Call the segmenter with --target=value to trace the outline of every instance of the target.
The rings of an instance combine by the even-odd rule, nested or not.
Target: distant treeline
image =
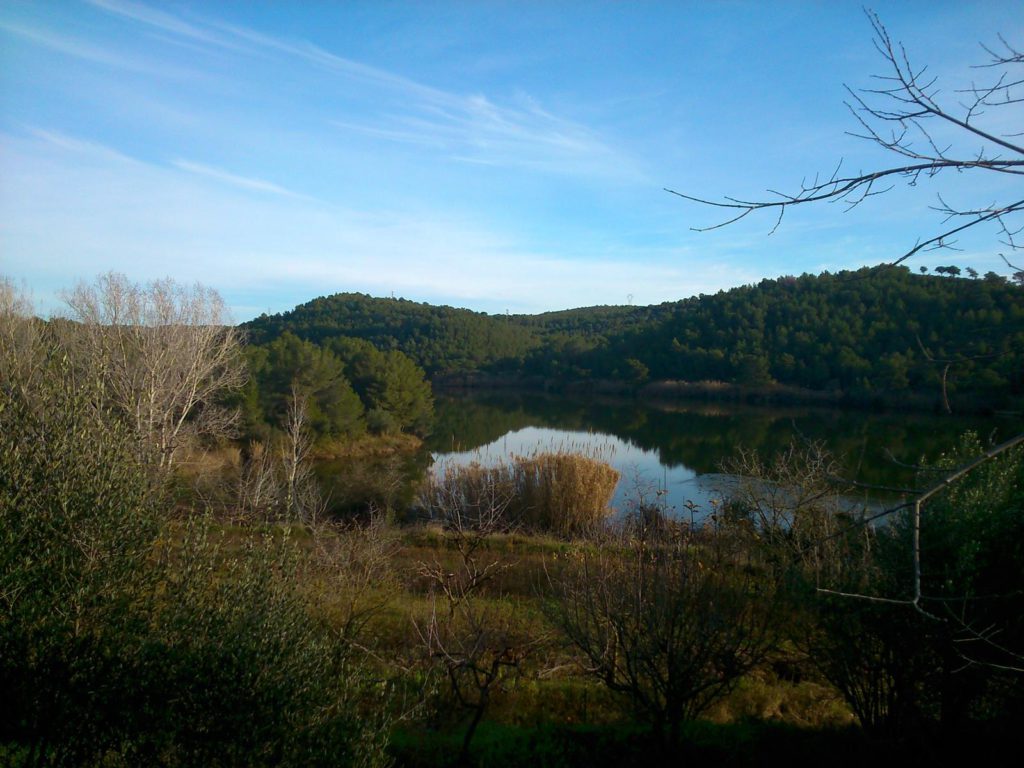
[[[881,396],[892,400],[915,392],[939,396],[944,376],[950,399],[999,407],[1018,401],[1024,390],[1024,288],[993,273],[972,279],[913,273],[904,267],[874,267],[855,271],[786,277],[672,303],[642,307],[592,307],[533,315],[494,315],[412,302],[342,293],[313,300],[285,313],[261,317],[243,326],[255,344],[266,344],[287,332],[320,345],[341,337],[364,339],[378,349],[403,352],[432,377],[473,373],[516,375],[555,384],[612,379],[638,386],[652,380],[717,381],[755,387],[782,385],[821,392],[838,392],[858,400]]]

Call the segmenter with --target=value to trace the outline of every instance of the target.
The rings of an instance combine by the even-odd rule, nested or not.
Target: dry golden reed
[[[457,518],[464,524],[493,519],[499,513],[507,525],[569,537],[586,532],[605,519],[620,476],[619,472],[602,460],[582,453],[558,451],[513,457],[494,466],[484,466],[478,463],[445,467],[443,472],[430,483],[423,495],[424,504],[437,518]]]

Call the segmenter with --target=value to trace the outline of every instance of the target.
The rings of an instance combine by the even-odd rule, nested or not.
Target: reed
[[[506,526],[548,532],[564,537],[572,537],[587,532],[605,519],[620,475],[613,467],[596,457],[577,452],[553,451],[524,456],[513,456],[490,467],[477,463],[460,466],[449,465],[430,482],[422,495],[423,506],[435,517],[447,521],[458,521],[460,525],[475,525],[500,515]]]
[[[513,503],[513,512],[522,524],[529,529],[549,531],[561,536],[572,536],[586,532],[604,519],[620,476],[619,472],[606,463],[585,455],[573,453],[545,453],[529,458],[518,458],[514,464],[517,493]]]

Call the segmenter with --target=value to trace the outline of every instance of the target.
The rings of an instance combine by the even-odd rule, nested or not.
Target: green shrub
[[[158,532],[144,473],[127,447],[133,444],[116,424],[108,424],[84,389],[73,390],[66,370],[57,364],[48,372],[54,379],[37,389],[31,403],[25,390],[4,386],[0,391],[0,691],[0,740],[26,745],[25,763],[85,764],[121,741],[116,731],[133,712],[126,687],[132,687],[132,669],[138,667],[148,618],[144,606],[157,581],[148,561]]]
[[[254,540],[229,549],[215,541],[205,517],[180,529],[161,514],[160,500],[151,496],[146,471],[134,458],[126,431],[95,406],[98,393],[73,379],[61,364],[53,364],[33,391],[0,385],[0,691],[0,754],[24,765],[197,765],[220,766],[379,764],[383,759],[382,727],[360,710],[370,693],[349,646],[314,616],[299,587],[297,554],[287,541]]]

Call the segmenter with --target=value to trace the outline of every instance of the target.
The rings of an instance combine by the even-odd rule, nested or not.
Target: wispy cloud
[[[637,163],[608,143],[597,131],[575,121],[555,114],[524,93],[502,103],[481,93],[461,94],[428,85],[403,75],[336,54],[305,40],[288,39],[206,17],[189,16],[187,20],[168,12],[125,0],[88,0],[96,8],[151,29],[241,55],[281,56],[337,77],[360,91],[370,103],[363,118],[338,117],[330,122],[337,128],[392,142],[434,147],[455,159],[559,173],[642,179]]]
[[[211,27],[227,34],[233,39],[244,41],[264,50],[282,53],[367,85],[394,91],[430,102],[444,103],[459,99],[441,90],[431,87],[394,73],[334,54],[308,41],[302,40],[291,40],[258,32],[251,29],[210,20]]]
[[[631,164],[617,154],[593,131],[544,109],[532,98],[522,94],[513,104],[500,105],[482,94],[461,95],[426,85],[409,78],[332,53],[307,41],[292,41],[236,26],[212,22],[214,27],[235,37],[263,48],[287,54],[375,89],[375,96],[385,91],[405,112],[390,110],[377,114],[375,122],[362,124],[343,120],[331,121],[336,126],[399,142],[444,147],[478,161],[494,164],[519,164],[556,169],[580,168],[578,160],[588,161],[592,170],[600,160],[619,175]]]
[[[212,33],[201,24],[187,22],[170,13],[138,3],[115,0],[87,0],[88,3],[100,9],[148,26],[195,40],[235,50],[242,50],[242,45]]]
[[[86,140],[57,131],[29,127],[26,132],[47,145],[91,159],[126,164],[130,164],[138,162],[133,158],[107,145],[93,141]]]
[[[493,165],[518,165],[541,170],[641,178],[637,167],[601,139],[596,132],[546,111],[529,98],[520,97],[516,103],[500,106],[482,94],[419,104],[403,113],[391,112],[377,116],[377,122],[366,124],[337,121],[336,126],[373,134],[393,141],[419,145],[426,144],[444,148],[455,159]]]
[[[169,275],[183,281],[199,280],[220,290],[245,320],[254,296],[275,296],[262,310],[280,311],[316,295],[352,290],[463,305],[494,311],[537,311],[592,304],[625,302],[627,292],[648,303],[722,287],[737,276],[720,274],[710,262],[657,263],[661,255],[631,249],[582,262],[534,248],[513,233],[497,230],[435,208],[370,212],[289,195],[295,203],[281,206],[279,196],[289,191],[270,183],[183,160],[168,164],[134,160],[100,145],[65,135],[41,132],[19,137],[0,134],[6,172],[0,182],[0,208],[5,213],[0,238],[5,270],[15,277],[34,274],[32,282],[43,295],[111,268],[144,280]]]
[[[139,59],[120,55],[109,50],[86,42],[75,37],[36,27],[0,19],[0,29],[35,44],[68,56],[98,64],[152,76],[156,75],[165,76],[173,73],[165,66],[157,66]]]
[[[209,178],[247,190],[262,192],[296,198],[303,198],[304,196],[268,181],[239,175],[198,163],[178,159],[170,163],[175,167],[188,172]]]

